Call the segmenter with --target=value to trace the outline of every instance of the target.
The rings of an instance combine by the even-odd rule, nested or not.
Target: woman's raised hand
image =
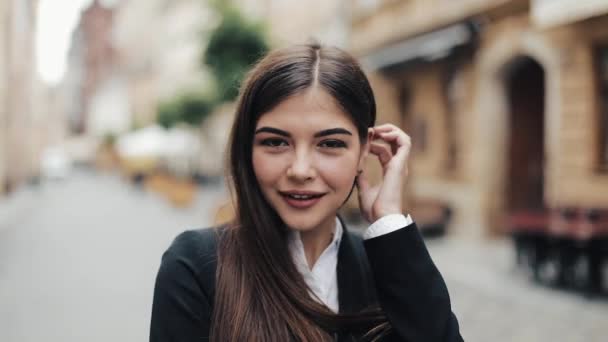
[[[357,183],[360,208],[363,216],[367,221],[371,223],[386,215],[402,213],[402,193],[403,185],[408,173],[408,159],[410,154],[411,142],[410,137],[398,127],[392,124],[383,124],[370,129],[372,133],[372,136],[368,143],[370,144],[370,153],[377,156],[381,164],[383,172],[381,183],[370,187],[365,171],[361,172],[357,178]],[[380,139],[383,143],[375,141]]]

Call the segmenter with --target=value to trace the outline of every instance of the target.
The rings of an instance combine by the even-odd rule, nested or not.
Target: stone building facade
[[[149,1],[130,1],[120,2],[116,8],[116,18],[113,29],[112,38],[117,54],[117,72],[125,78],[128,85],[129,104],[135,126],[147,126],[156,121],[158,103],[172,98],[182,93],[195,90],[204,90],[209,82],[209,76],[201,66],[201,46],[203,34],[215,20],[212,12],[203,1],[191,0],[151,0]],[[141,39],[146,36],[150,39]]]
[[[580,6],[571,1],[499,0],[354,0],[350,48],[360,59],[370,74],[378,101],[379,121],[398,123],[413,137],[413,152],[407,191],[409,200],[429,200],[447,203],[455,213],[451,228],[454,233],[481,237],[504,232],[510,215],[519,211],[546,212],[565,207],[608,209],[608,2],[591,0],[589,6]]]
[[[8,2],[2,1],[0,4],[0,197],[6,191],[5,186],[7,163],[7,146],[8,142],[7,137],[7,129],[6,125],[7,119],[7,109],[6,105],[8,88],[7,80],[8,66],[8,54],[7,50],[8,34]]]
[[[101,85],[112,70],[116,61],[116,56],[112,41],[112,32],[114,17],[113,8],[105,6],[100,0],[94,0],[81,14],[80,19],[72,34],[72,40],[68,57],[68,68],[64,81],[64,91],[67,103],[71,130],[75,133],[80,134],[87,131],[91,109],[91,101]]]
[[[10,0],[0,3],[0,194],[9,192],[35,174],[36,149],[30,138],[31,127],[36,123],[35,113],[36,109],[36,95],[39,88],[35,65],[35,46],[34,41],[36,25],[36,18],[37,0],[24,0],[18,1]]]

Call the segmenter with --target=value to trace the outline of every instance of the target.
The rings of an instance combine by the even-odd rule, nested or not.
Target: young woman
[[[234,221],[222,227],[184,232],[178,236],[163,256],[155,287],[150,337],[150,341],[349,341],[368,340],[391,341],[462,341],[444,281],[433,263],[411,217],[402,213],[401,189],[407,174],[410,139],[402,130],[391,124],[374,126],[376,113],[375,100],[367,79],[356,61],[343,50],[311,44],[292,47],[271,52],[254,67],[242,87],[229,145],[229,173],[237,215]],[[361,213],[371,224],[361,237],[348,229],[337,213],[357,185]],[[376,156],[383,168],[382,183],[370,187],[363,167],[369,154]]]

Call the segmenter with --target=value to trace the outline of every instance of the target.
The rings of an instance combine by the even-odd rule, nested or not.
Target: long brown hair
[[[277,213],[262,195],[253,170],[252,157],[252,145],[255,127],[259,118],[282,101],[311,87],[319,87],[328,92],[351,118],[357,128],[362,144],[367,139],[367,128],[375,125],[376,107],[372,90],[366,77],[355,59],[341,49],[313,44],[307,44],[276,50],[268,54],[251,70],[242,87],[229,143],[228,174],[236,210],[236,220],[221,234],[218,250],[218,264],[211,334],[211,341],[330,341],[333,334],[347,331],[361,335],[366,332],[369,337],[385,333],[390,326],[381,310],[377,308],[356,314],[336,314],[310,296],[308,287],[294,265],[287,246],[287,228]]]

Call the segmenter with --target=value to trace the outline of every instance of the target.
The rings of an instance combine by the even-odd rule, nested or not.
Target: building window
[[[428,133],[427,122],[424,114],[416,113],[419,115],[414,115],[412,105],[413,96],[411,88],[407,81],[401,85],[399,92],[399,103],[400,119],[399,126],[408,134],[409,134],[412,140],[412,151],[418,154],[424,154],[427,149],[427,137]]]
[[[444,106],[444,128],[446,139],[446,145],[444,163],[444,170],[450,172],[457,170],[460,156],[458,128],[458,114],[465,96],[465,90],[458,63],[454,62],[446,65],[442,77],[442,94]]]
[[[412,130],[411,110],[411,100],[412,96],[410,88],[407,84],[403,84],[400,89],[399,94],[399,98],[400,124],[401,127],[406,133],[410,134]]]
[[[598,83],[598,104],[599,150],[598,166],[601,171],[608,172],[608,44],[600,47],[596,50]]]
[[[422,154],[426,152],[428,143],[427,142],[428,131],[427,126],[427,121],[424,119],[425,115],[421,114],[414,119],[413,130],[411,135],[412,139],[412,147],[415,152]]]

